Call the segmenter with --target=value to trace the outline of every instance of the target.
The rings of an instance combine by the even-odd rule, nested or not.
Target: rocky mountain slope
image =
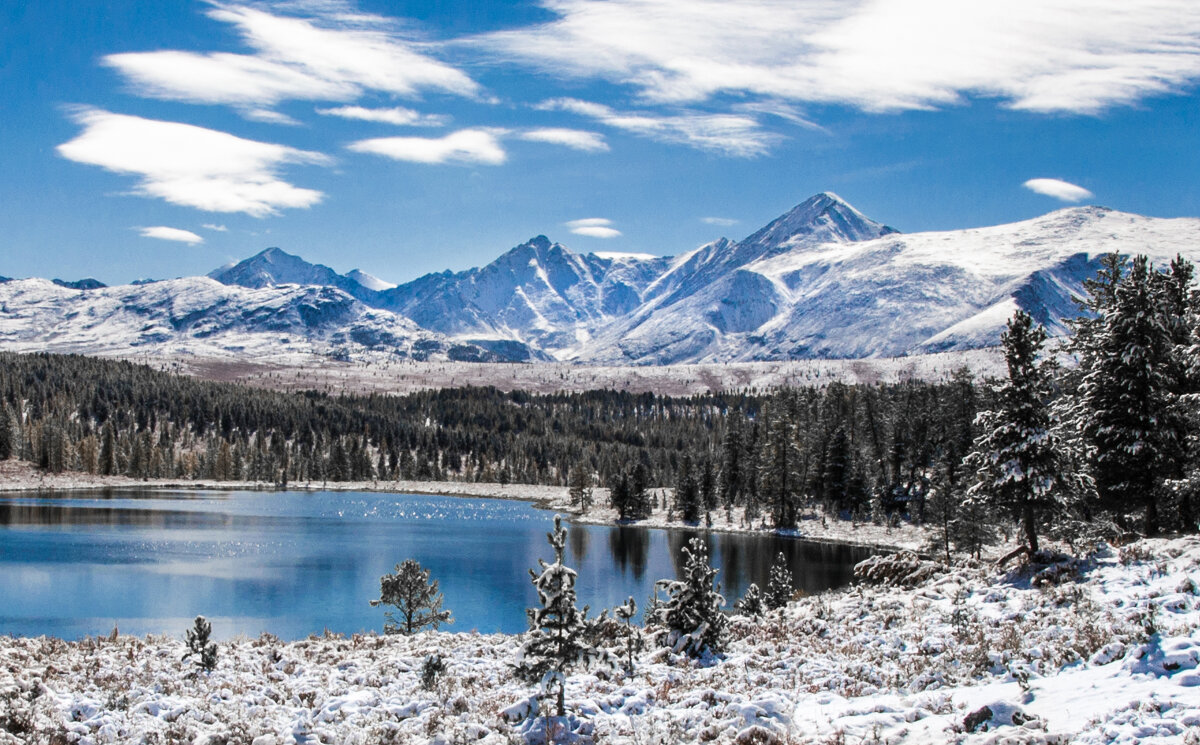
[[[0,284],[0,348],[10,351],[73,353],[103,355],[189,356],[210,358],[275,359],[312,356],[345,357],[371,350],[398,358],[488,360],[496,359],[480,348],[455,343],[418,327],[409,320],[387,311],[369,307],[337,288],[309,285],[290,285],[253,289],[227,285],[208,278],[194,277],[141,284],[81,290],[38,279],[14,280]]]
[[[1093,207],[1069,208],[1023,222],[966,230],[904,234],[869,218],[828,191],[812,197],[739,242],[723,238],[672,258],[641,254],[578,253],[541,235],[513,248],[485,267],[426,275],[398,286],[356,270],[343,274],[274,248],[200,278],[109,288],[91,284],[22,280],[0,283],[0,347],[105,353],[124,347],[252,357],[295,349],[330,355],[367,350],[401,355],[515,361],[561,360],[614,365],[886,357],[994,346],[1014,309],[1025,309],[1054,334],[1065,333],[1084,280],[1094,275],[1105,252],[1146,253],[1161,267],[1177,254],[1200,261],[1200,218],[1158,219]]]

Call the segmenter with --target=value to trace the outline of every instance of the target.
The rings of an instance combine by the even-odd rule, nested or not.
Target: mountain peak
[[[838,243],[858,242],[900,231],[872,220],[833,192],[825,191],[808,198],[746,239],[742,243],[768,247],[793,246],[801,244]]]

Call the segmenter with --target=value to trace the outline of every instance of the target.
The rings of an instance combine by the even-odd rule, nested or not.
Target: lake
[[[545,537],[554,514],[520,501],[373,493],[213,491],[107,490],[56,496],[0,495],[0,633],[74,638],[110,632],[181,634],[199,613],[209,617],[218,638],[267,631],[289,640],[328,630],[343,633],[383,629],[383,609],[367,603],[379,595],[379,578],[405,558],[415,558],[433,573],[456,620],[449,631],[518,632],[526,630],[525,608],[537,602],[528,570],[554,557]],[[695,532],[625,526],[569,525],[566,563],[577,570],[580,604],[590,604],[594,613],[634,596],[641,610],[657,579],[674,577],[681,548]],[[730,605],[752,581],[764,587],[769,569],[779,551],[788,556],[799,588],[811,593],[849,583],[853,564],[871,554],[865,548],[815,543],[771,535],[712,533],[707,538],[714,567]]]

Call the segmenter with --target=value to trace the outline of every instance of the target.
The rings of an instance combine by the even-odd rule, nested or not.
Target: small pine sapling
[[[640,629],[631,623],[637,612],[637,605],[632,595],[625,603],[613,609],[614,616],[624,624],[626,647],[626,676],[632,676],[635,672],[635,666],[634,661],[635,655],[640,653],[643,648],[643,639]]]
[[[212,628],[211,624],[203,615],[195,617],[193,628],[186,631],[186,643],[188,650],[181,659],[185,661],[190,657],[195,657],[197,666],[206,672],[211,672],[217,665],[217,645],[210,640]]]
[[[742,615],[751,618],[761,618],[766,610],[763,595],[756,583],[751,583],[744,594],[735,604],[736,610]]]
[[[793,576],[785,555],[781,551],[770,571],[765,601],[767,609],[774,610],[785,607],[794,594],[793,585]]]
[[[546,535],[555,553],[555,561],[551,565],[540,559],[541,573],[530,570],[531,578],[537,592],[541,607],[527,609],[530,629],[518,652],[516,674],[528,684],[540,684],[545,695],[553,688],[557,694],[557,716],[565,716],[565,675],[576,667],[585,668],[601,655],[588,641],[587,605],[581,610],[576,607],[576,572],[563,564],[567,533],[559,515],[554,517],[554,530]]]
[[[707,548],[701,538],[692,538],[683,550],[684,558],[683,577],[674,581],[660,579],[655,588],[661,587],[668,598],[653,609],[654,621],[666,630],[663,640],[665,645],[694,658],[702,657],[705,653],[719,654],[724,648],[724,633],[728,619],[721,610],[726,602],[714,582],[717,571],[709,565]]]
[[[453,620],[450,611],[441,609],[445,597],[440,593],[438,580],[429,580],[430,571],[422,567],[416,560],[408,559],[396,566],[395,573],[381,576],[381,595],[379,599],[369,601],[372,606],[385,605],[395,606],[400,617],[399,623],[392,611],[386,612],[385,633],[410,635],[430,626],[436,630],[440,624],[452,624]]]
[[[425,690],[432,690],[436,684],[438,679],[446,671],[446,665],[441,655],[436,652],[425,657],[422,665],[421,678],[421,687]]]

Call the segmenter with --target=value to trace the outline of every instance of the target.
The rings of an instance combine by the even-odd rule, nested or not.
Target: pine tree
[[[765,600],[766,607],[770,610],[774,610],[785,607],[794,595],[793,582],[793,575],[786,557],[784,553],[780,552],[770,570]]]
[[[555,561],[551,565],[540,559],[541,573],[529,570],[541,607],[527,609],[530,629],[518,653],[516,672],[527,683],[540,685],[544,694],[556,689],[558,716],[565,716],[565,677],[574,668],[585,668],[600,655],[587,641],[587,605],[581,610],[576,607],[576,572],[563,564],[567,533],[561,522],[561,516],[555,515],[553,531],[546,535],[555,553]]]
[[[1063,471],[1059,451],[1063,444],[1056,435],[1050,410],[1051,380],[1037,358],[1047,337],[1042,326],[1034,326],[1033,318],[1019,309],[1010,320],[1002,339],[1009,377],[999,390],[999,409],[981,413],[977,419],[981,432],[965,462],[975,472],[975,481],[968,491],[968,503],[1009,510],[1022,527],[1026,549],[1031,555],[1038,550],[1039,521],[1049,513],[1066,505],[1069,481]]]
[[[14,423],[8,407],[3,401],[0,401],[0,461],[8,459],[12,457],[16,450]]]
[[[1143,531],[1152,535],[1160,529],[1159,508],[1165,496],[1164,481],[1181,472],[1186,442],[1186,415],[1178,400],[1183,365],[1178,356],[1178,345],[1181,284],[1190,283],[1190,268],[1178,267],[1174,278],[1156,273],[1144,255],[1132,260],[1127,275],[1119,275],[1119,265],[1108,270],[1117,278],[1099,288],[1093,302],[1100,314],[1096,320],[1086,325],[1076,343],[1082,371],[1079,414],[1082,430],[1092,450],[1091,465],[1101,505],[1121,516],[1143,510]]]
[[[401,619],[398,623],[392,611],[386,611],[385,633],[411,635],[429,626],[436,630],[440,625],[454,623],[450,611],[442,609],[444,599],[437,580],[430,581],[430,570],[423,568],[415,559],[407,559],[395,567],[395,572],[380,577],[380,598],[369,601],[372,606],[387,605],[395,607]]]
[[[750,583],[742,597],[735,603],[735,607],[739,614],[752,618],[759,618],[765,613],[765,604],[762,592],[756,583]]]
[[[186,661],[189,657],[195,657],[197,665],[206,672],[211,672],[217,664],[217,646],[210,639],[212,629],[211,624],[204,616],[197,616],[192,629],[186,631],[186,643],[188,651],[183,655],[182,660]]]
[[[774,526],[778,529],[794,529],[797,525],[800,479],[797,470],[799,457],[794,426],[785,407],[781,402],[769,410],[765,418],[767,431],[762,443],[763,447],[760,457],[760,467],[758,497],[770,509]]]
[[[568,494],[572,505],[580,508],[581,514],[586,514],[590,508],[592,500],[592,476],[590,470],[580,463],[571,468],[568,477]]]
[[[651,610],[655,622],[666,630],[663,639],[664,644],[677,652],[685,653],[692,657],[699,657],[707,652],[717,654],[723,651],[727,618],[722,611],[726,601],[714,584],[717,571],[709,565],[707,547],[701,538],[692,538],[683,550],[684,558],[682,577],[676,580],[661,580],[656,583],[656,595],[662,594],[667,598]]]
[[[701,509],[700,491],[690,456],[685,455],[681,461],[676,477],[674,496],[674,509],[682,521],[695,524],[699,521]]]
[[[632,676],[635,672],[634,658],[643,650],[643,641],[641,630],[633,625],[632,620],[637,614],[637,604],[631,595],[625,603],[613,609],[614,617],[623,624],[626,645],[625,652],[626,661],[625,666],[627,676]]]

